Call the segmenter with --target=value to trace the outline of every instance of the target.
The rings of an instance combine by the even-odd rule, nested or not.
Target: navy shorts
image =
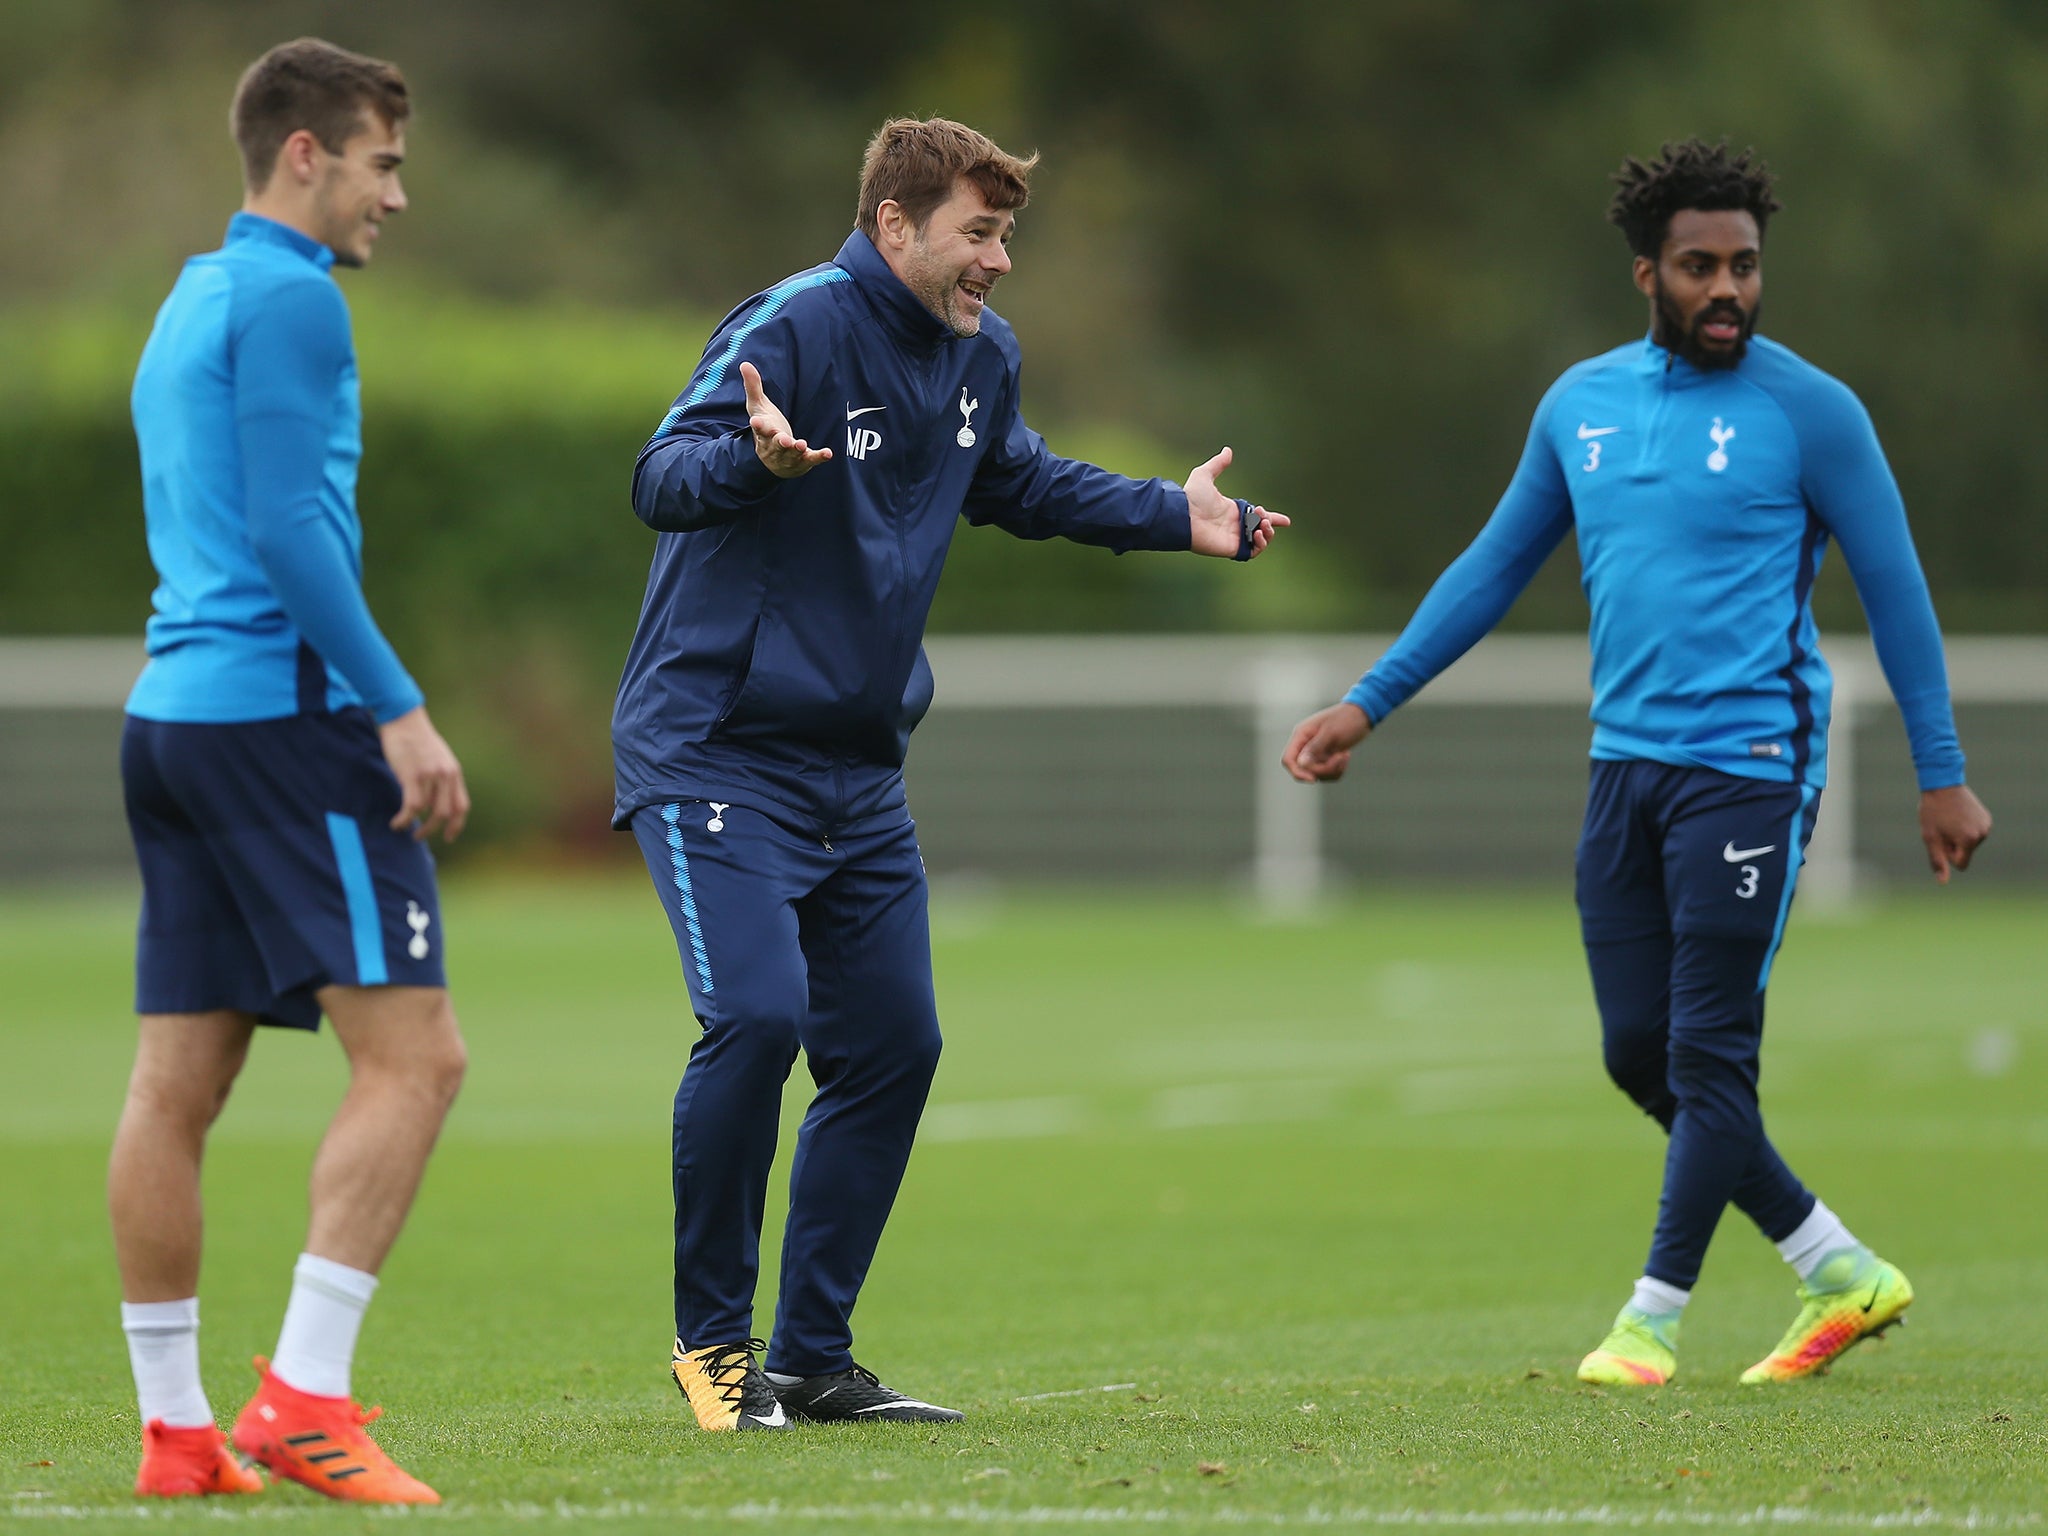
[[[1769,940],[1761,986],[1783,932],[1804,851],[1813,830],[1819,795],[1813,788],[1643,760],[1593,761],[1585,821],[1577,855],[1577,899],[1587,945],[1680,934]]]
[[[329,984],[445,986],[434,862],[425,844],[388,825],[403,801],[368,711],[353,709],[241,724],[167,723],[127,717],[121,748],[125,804],[144,882],[138,939],[136,1009],[147,1014],[236,1010],[267,1023],[315,1030],[321,1017],[315,991]]]

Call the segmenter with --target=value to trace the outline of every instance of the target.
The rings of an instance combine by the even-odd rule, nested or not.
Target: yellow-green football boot
[[[1913,1288],[1900,1270],[1860,1246],[1830,1255],[1797,1292],[1802,1308],[1787,1332],[1767,1357],[1743,1373],[1741,1383],[1754,1384],[1795,1380],[1824,1373],[1850,1347],[1904,1321],[1903,1314],[1914,1298]]]
[[[1625,1304],[1604,1342],[1580,1362],[1576,1378],[1583,1383],[1607,1386],[1657,1386],[1669,1382],[1675,1374],[1678,1330],[1682,1312],[1651,1314]]]

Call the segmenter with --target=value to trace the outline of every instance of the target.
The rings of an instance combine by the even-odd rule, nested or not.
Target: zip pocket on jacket
[[[746,655],[726,693],[718,714],[711,728],[712,733],[719,731],[735,712],[751,675],[755,656],[759,647],[761,630],[766,618],[758,613],[749,632]]]

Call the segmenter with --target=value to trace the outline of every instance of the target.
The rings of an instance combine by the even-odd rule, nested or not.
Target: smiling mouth
[[[969,301],[971,307],[978,309],[984,305],[993,285],[978,284],[970,280],[963,280],[957,284],[957,291]]]
[[[1699,334],[1706,340],[1724,344],[1738,340],[1742,333],[1742,323],[1740,318],[1721,313],[1705,317],[1699,325]]]

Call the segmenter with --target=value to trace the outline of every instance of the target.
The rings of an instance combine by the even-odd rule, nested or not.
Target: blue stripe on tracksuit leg
[[[1806,846],[1813,832],[1819,792],[1802,785],[1798,807],[1787,826],[1785,842],[1790,860],[1768,949],[1757,980],[1759,994],[1768,986],[1771,970],[1784,936],[1799,871],[1804,867]]]
[[[830,848],[743,806],[687,802],[636,812],[631,823],[675,934],[693,1009],[702,1027],[676,1095],[673,1124],[676,1330],[687,1348],[701,1348],[751,1337],[759,1245],[783,1088],[801,1046],[817,1089],[793,1154],[775,1331],[767,1363],[775,1371],[809,1376],[844,1369],[851,1361],[850,1317],[900,1183],[941,1046],[931,977],[925,881],[912,825],[904,818],[868,831],[834,832]]]
[[[671,804],[662,808],[662,817],[666,826],[665,840],[669,850],[672,880],[678,894],[680,910],[700,990],[708,998],[715,990],[690,877],[688,860],[679,827],[681,804]]]

